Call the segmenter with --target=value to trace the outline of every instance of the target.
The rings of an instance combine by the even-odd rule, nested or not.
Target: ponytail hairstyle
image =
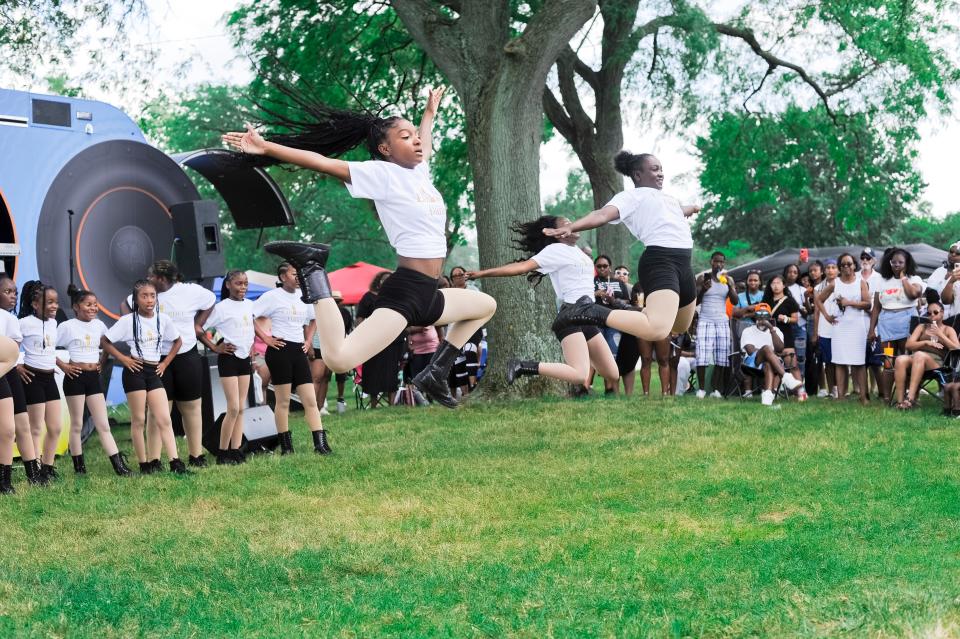
[[[278,289],[283,286],[281,279],[280,281],[281,276],[294,267],[292,264],[286,261],[280,263],[277,267],[276,271],[278,280],[275,285]]]
[[[168,281],[172,284],[182,281],[181,275],[177,266],[171,260],[157,260],[148,268],[148,273],[158,279],[164,279]]]
[[[90,297],[95,297],[95,295],[92,291],[85,289],[79,289],[75,290],[71,296],[71,305],[76,306],[85,300]]]
[[[230,294],[227,283],[239,275],[244,273],[244,271],[237,269],[227,271],[223,278],[221,289],[220,299],[225,300],[230,298]]]
[[[134,339],[134,345],[139,358],[143,360],[143,354],[140,342],[140,321],[139,308],[137,298],[139,291],[148,286],[156,288],[148,279],[139,279],[134,283],[132,293],[132,306],[133,316],[132,327]],[[160,316],[159,310],[155,310],[156,325],[157,333],[157,349],[159,353],[161,343]]]
[[[267,83],[281,93],[299,113],[290,116],[281,111],[281,107],[255,103],[256,107],[267,116],[264,123],[267,127],[285,129],[287,133],[265,136],[267,140],[290,147],[314,152],[330,157],[337,157],[361,145],[365,146],[371,157],[376,160],[387,160],[379,150],[388,133],[402,118],[398,116],[382,117],[369,111],[361,112],[335,108],[313,99],[284,82],[265,78]],[[262,156],[243,156],[250,162],[262,165],[277,164],[276,160]]]
[[[548,245],[557,242],[556,238],[545,236],[542,229],[551,228],[556,228],[558,216],[545,215],[528,222],[514,222],[510,227],[516,236],[512,241],[512,247],[526,256],[517,261],[522,261],[536,255]],[[527,280],[531,285],[538,286],[545,274],[535,270],[527,274]]]
[[[624,175],[632,178],[633,174],[643,169],[643,165],[647,158],[653,158],[654,156],[648,153],[633,154],[626,150],[622,150],[614,156],[614,166],[615,170]]]

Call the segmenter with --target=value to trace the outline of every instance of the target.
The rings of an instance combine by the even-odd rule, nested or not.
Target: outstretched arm
[[[221,136],[224,142],[242,152],[251,155],[263,155],[277,160],[284,163],[291,164],[326,174],[347,183],[351,181],[347,162],[337,159],[329,158],[318,153],[294,148],[267,141],[255,130],[251,124],[246,123],[246,132],[230,132]]]
[[[442,86],[436,89],[430,89],[426,107],[420,123],[418,132],[421,142],[422,158],[423,162],[429,162],[432,152],[432,134],[433,122],[446,88]]]
[[[555,228],[546,228],[542,230],[544,234],[551,237],[566,237],[575,232],[597,228],[619,218],[620,214],[618,209],[614,206],[608,205],[600,209],[591,212],[582,218],[567,225]]]
[[[475,271],[468,271],[466,274],[467,278],[471,280],[489,277],[507,277],[525,274],[535,270],[540,267],[534,259],[528,259],[520,262],[515,262],[494,268]]]
[[[693,204],[695,205],[682,205],[681,208],[685,217],[690,217],[690,216],[700,212],[702,206]]]

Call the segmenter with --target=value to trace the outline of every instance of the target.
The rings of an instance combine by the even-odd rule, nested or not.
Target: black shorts
[[[195,347],[188,351],[179,353],[164,372],[161,379],[169,400],[184,401],[196,400],[201,398],[203,385],[203,359]]]
[[[400,267],[385,280],[374,304],[374,309],[387,308],[400,313],[411,326],[432,326],[440,317],[444,309],[444,298],[438,287],[438,280],[411,269]]]
[[[159,389],[163,389],[164,385],[161,378],[156,373],[157,364],[143,363],[141,371],[134,373],[124,368],[122,375],[122,384],[124,392],[127,393],[138,391],[145,391],[150,392]]]
[[[558,341],[562,341],[565,337],[578,333],[583,333],[585,340],[588,341],[601,333],[600,328],[593,326],[586,326],[572,325],[559,330],[555,330],[554,333]]]
[[[249,357],[241,359],[232,354],[218,354],[217,363],[218,373],[221,378],[251,375],[252,371],[251,361]]]
[[[83,370],[77,377],[73,378],[65,376],[62,384],[65,397],[80,395],[89,396],[103,393],[99,372],[92,370]]]
[[[31,370],[33,377],[30,383],[24,383],[24,389],[27,405],[32,405],[44,403],[50,401],[57,401],[61,399],[60,393],[55,380],[54,372],[49,372],[35,371]]]
[[[281,349],[268,348],[265,357],[265,361],[270,373],[272,384],[277,385],[292,384],[293,388],[313,382],[308,359],[302,349],[303,343],[287,342]]]
[[[12,392],[10,386],[5,377],[0,377],[0,400],[12,398]]]
[[[639,260],[637,270],[639,282],[643,290],[645,297],[649,298],[651,293],[661,290],[670,290],[679,294],[679,307],[683,308],[696,300],[696,288],[695,279],[691,265],[692,249],[669,248],[654,246],[648,246],[644,251]]]
[[[14,402],[14,414],[27,413],[26,404],[26,399],[23,384],[16,367],[2,377],[9,385]]]

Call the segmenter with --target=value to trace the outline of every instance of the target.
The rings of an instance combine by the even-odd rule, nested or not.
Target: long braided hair
[[[42,343],[41,350],[46,347],[46,318],[43,317],[49,291],[55,291],[54,287],[44,284],[38,280],[30,280],[24,284],[21,293],[20,306],[18,314],[18,318],[24,318],[28,316],[36,317],[41,322],[41,329]],[[34,303],[39,301],[39,309],[34,307]]]
[[[141,330],[140,325],[141,321],[137,299],[139,291],[147,287],[155,288],[153,284],[147,279],[141,279],[134,282],[132,293],[132,308],[133,314],[132,327],[134,339],[134,345],[139,358],[143,360],[143,355],[140,338]],[[156,330],[157,334],[156,343],[157,351],[160,352],[161,340],[160,315],[159,309],[155,308],[154,313],[156,320]]]
[[[557,242],[556,238],[545,236],[542,230],[546,228],[556,228],[558,216],[545,215],[528,222],[516,222],[511,225],[511,229],[517,236],[512,241],[512,247],[526,256],[517,261],[528,259],[541,251],[548,245]],[[528,281],[534,286],[538,286],[544,276],[540,271],[532,271],[527,276]]]

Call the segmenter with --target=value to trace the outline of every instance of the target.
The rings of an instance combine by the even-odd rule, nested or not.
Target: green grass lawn
[[[3,527],[0,560],[0,636],[134,637],[139,636],[369,637],[786,636],[946,637],[960,635],[960,427],[929,408],[908,414],[814,400],[772,411],[754,402],[636,398],[477,404],[452,412],[441,409],[383,409],[326,418],[335,455],[315,457],[302,421],[295,423],[297,455],[261,457],[242,467],[214,467],[192,476],[114,477],[95,440],[88,445],[89,477],[75,480],[68,459],[59,463],[63,480],[52,489],[29,489],[17,472],[18,495],[0,500]]]

